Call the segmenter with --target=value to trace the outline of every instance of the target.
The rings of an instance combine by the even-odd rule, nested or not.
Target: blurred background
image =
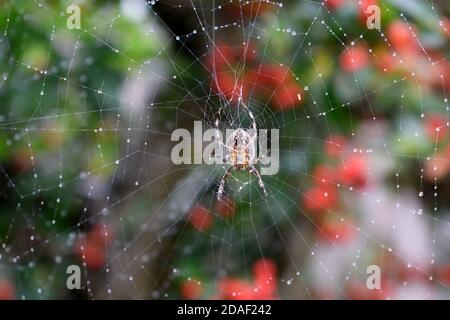
[[[448,97],[450,90],[450,6],[448,1],[396,0],[223,1],[217,0],[26,1],[0,0],[0,299],[450,299],[450,150]],[[171,160],[171,132],[180,127],[193,132],[193,121],[203,121],[203,128],[251,128],[251,120],[238,104],[239,97],[248,105],[259,129],[280,129],[280,171],[275,175],[262,177],[269,196],[262,195],[255,177],[247,171],[234,171],[225,185],[225,195],[220,201],[216,198],[219,182],[229,165],[175,165]],[[66,283],[70,265],[81,267],[81,289],[69,290]],[[379,266],[382,287],[372,289],[367,287],[368,267]],[[380,8],[381,29],[367,23],[373,18],[373,8]]]

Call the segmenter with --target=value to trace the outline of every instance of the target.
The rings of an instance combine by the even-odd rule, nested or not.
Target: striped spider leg
[[[256,153],[256,148],[255,144],[257,133],[256,121],[252,113],[242,101],[239,102],[247,112],[252,122],[252,136],[248,132],[241,128],[236,129],[226,143],[225,147],[227,150],[225,162],[230,164],[225,173],[222,177],[219,183],[219,187],[217,193],[217,199],[219,200],[222,198],[226,182],[229,178],[233,170],[246,170],[257,178],[259,187],[265,196],[267,196],[267,191],[260,174],[253,163],[259,160],[254,161],[253,159]],[[216,120],[216,127],[218,127],[218,120]]]

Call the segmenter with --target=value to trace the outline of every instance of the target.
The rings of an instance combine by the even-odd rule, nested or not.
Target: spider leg
[[[265,196],[269,195],[268,194],[263,181],[261,177],[261,176],[258,171],[254,166],[254,165],[250,163],[249,166],[249,172],[257,177],[259,186]]]
[[[257,128],[255,118],[253,114],[248,107],[242,100],[241,103],[241,104],[244,108],[248,114],[252,122],[252,130],[253,128],[256,134]]]
[[[220,180],[219,186],[217,194],[217,200],[221,200],[225,185],[226,182],[229,178],[233,169],[233,166],[229,166],[227,170]]]
[[[254,131],[252,136],[251,137],[252,142],[253,144],[257,137],[257,128],[256,121],[255,117],[252,112],[245,103],[241,102],[241,103],[249,116],[251,120],[252,124],[251,124],[253,131]]]

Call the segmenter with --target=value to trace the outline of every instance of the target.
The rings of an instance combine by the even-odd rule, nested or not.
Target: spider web
[[[0,278],[13,284],[16,299],[76,298],[100,299],[133,298],[137,299],[210,298],[278,298],[305,299],[373,297],[373,291],[366,288],[367,266],[378,265],[382,272],[382,289],[375,292],[378,298],[449,298],[449,283],[444,274],[449,261],[448,177],[444,177],[449,157],[444,153],[448,123],[448,19],[436,3],[425,1],[379,1],[382,17],[382,30],[369,30],[358,15],[364,2],[346,1],[338,8],[330,5],[341,1],[143,1],[132,0],[109,3],[80,1],[82,29],[70,31],[66,26],[66,2],[31,1],[19,4],[13,1],[2,3],[0,50],[1,143]],[[229,165],[174,165],[171,160],[171,133],[178,128],[193,130],[193,121],[202,121],[203,129],[251,129],[251,118],[235,99],[242,99],[254,116],[257,129],[280,129],[280,171],[274,176],[261,176],[269,196],[262,195],[256,179],[247,171],[233,172],[226,184],[226,202],[217,202],[219,182]],[[407,59],[387,32],[387,20],[401,22],[415,42],[417,60]],[[82,266],[82,291],[66,289],[68,265]],[[330,176],[315,170],[324,164],[343,176]],[[263,282],[257,282],[256,264],[262,261]],[[418,33],[416,24],[426,31]]]

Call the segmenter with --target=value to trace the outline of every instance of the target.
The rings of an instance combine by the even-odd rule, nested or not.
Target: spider
[[[256,151],[255,144],[257,132],[256,123],[253,114],[241,100],[240,103],[242,105],[249,115],[252,122],[252,134],[249,134],[248,132],[241,128],[236,129],[226,142],[225,148],[227,148],[226,159],[224,159],[224,163],[229,163],[230,165],[220,181],[216,199],[221,200],[224,190],[225,184],[231,175],[233,170],[247,170],[257,178],[259,186],[264,195],[267,196],[267,192],[263,181],[260,174],[253,164],[258,161],[255,158]],[[216,126],[218,126],[218,121],[216,121]]]

